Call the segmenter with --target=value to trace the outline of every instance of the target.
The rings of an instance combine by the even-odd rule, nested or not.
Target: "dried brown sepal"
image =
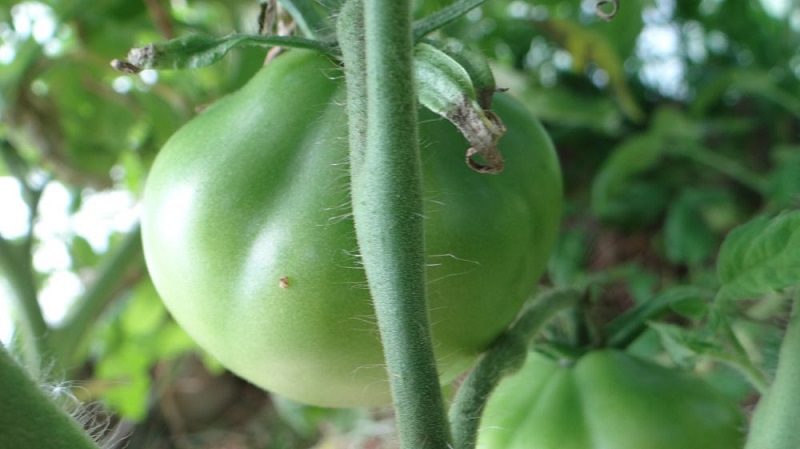
[[[111,61],[111,66],[116,70],[128,74],[137,74],[146,69],[150,68],[158,55],[158,53],[153,43],[140,48],[132,48],[129,52],[126,60],[115,59]]]
[[[127,61],[118,59],[114,59],[109,63],[113,69],[123,73],[132,75],[140,73],[142,70],[141,68]]]
[[[469,106],[471,102],[469,98],[465,97],[462,107],[455,108],[447,119],[455,124],[472,146],[466,152],[466,163],[469,168],[479,173],[490,174],[500,173],[504,168],[504,163],[502,155],[497,146],[497,143],[507,130],[500,118],[491,111],[485,110],[480,113],[474,108]]]
[[[277,12],[277,0],[267,0],[260,2],[260,11],[258,19],[258,34],[263,35],[268,35],[272,34]]]

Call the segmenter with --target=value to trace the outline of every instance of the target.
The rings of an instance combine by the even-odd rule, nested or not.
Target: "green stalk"
[[[4,275],[11,292],[12,307],[18,315],[17,320],[23,335],[22,350],[26,367],[34,377],[38,377],[45,357],[51,355],[49,333],[50,329],[44,319],[40,305],[29,252],[25,251],[25,245],[20,247],[0,236],[0,270]]]
[[[446,7],[424,18],[419,20],[413,24],[413,37],[415,42],[419,40],[426,35],[454,21],[473,9],[481,5],[486,0],[458,0]]]
[[[0,236],[0,271],[5,277],[11,293],[12,306],[18,315],[16,318],[22,334],[22,352],[26,367],[32,375],[38,377],[45,357],[51,355],[50,338],[50,329],[44,318],[38,299],[38,286],[32,261],[34,238],[33,231],[39,203],[45,183],[34,185],[29,181],[31,169],[26,161],[20,156],[18,150],[9,142],[2,138],[0,142],[0,155],[4,164],[20,184],[23,199],[29,211],[27,233],[19,242],[10,241]]]
[[[449,434],[433,351],[426,300],[421,177],[417,130],[417,109],[414,91],[410,0],[366,0],[362,6],[352,0],[342,11],[339,26],[348,82],[348,109],[351,133],[351,192],[356,234],[377,316],[395,408],[401,445],[404,449],[449,448]],[[352,21],[363,12],[364,21],[362,46],[357,20]],[[357,62],[365,56],[366,64]]]
[[[473,449],[476,444],[481,415],[491,393],[504,377],[517,371],[524,364],[530,341],[548,320],[566,308],[573,307],[580,299],[582,292],[575,289],[549,291],[529,302],[509,329],[496,340],[488,351],[482,355],[475,367],[459,388],[450,411],[450,421],[453,431],[453,440],[455,449]]]
[[[0,448],[71,449],[100,449],[76,422],[54,404],[26,374],[23,370],[0,345],[0,406]]]
[[[59,356],[60,362],[66,366],[76,360],[80,361],[80,355],[84,348],[86,336],[93,330],[93,325],[109,302],[115,297],[115,293],[131,274],[132,270],[136,267],[143,267],[143,257],[140,230],[138,225],[125,236],[118,248],[112,254],[108,255],[98,270],[95,280],[76,301],[72,314],[68,316],[61,328],[56,331]]]
[[[800,428],[797,424],[797,420],[800,415],[800,290],[796,295],[793,311],[784,337],[779,356],[779,360],[775,378],[767,393],[759,402],[755,411],[745,449],[797,449],[800,445]]]

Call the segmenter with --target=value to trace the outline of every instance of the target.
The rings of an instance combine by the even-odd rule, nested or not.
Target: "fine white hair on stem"
[[[40,388],[53,402],[56,406],[68,413],[102,449],[122,449],[129,435],[129,431],[125,430],[122,425],[113,425],[113,416],[101,404],[92,402],[84,403],[79,398],[80,393],[86,394],[89,392],[76,381],[61,381],[40,384]]]

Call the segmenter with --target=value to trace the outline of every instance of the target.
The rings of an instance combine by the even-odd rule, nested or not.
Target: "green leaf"
[[[420,43],[415,46],[414,59],[414,72],[419,102],[433,112],[445,118],[454,124],[472,146],[466,151],[466,161],[468,166],[476,172],[498,174],[504,167],[502,156],[497,147],[497,141],[504,135],[506,130],[500,118],[482,106],[471,75],[458,61],[443,51],[427,43]],[[487,107],[493,92],[489,91],[489,100],[485,100]],[[478,156],[483,160],[478,162],[474,156]]]
[[[147,399],[151,384],[148,373],[152,362],[150,354],[133,344],[126,343],[115,352],[108,354],[98,360],[95,375],[96,379],[109,381],[112,387],[102,393],[106,403],[124,417],[136,421],[143,419],[146,414]]]
[[[696,264],[710,257],[717,247],[718,243],[717,235],[705,220],[704,209],[716,200],[719,192],[710,192],[703,190],[690,190],[682,193],[669,207],[664,227],[664,245],[667,258],[674,263]]]
[[[84,238],[76,235],[72,237],[70,249],[71,265],[73,270],[78,270],[82,268],[91,267],[97,264],[101,257],[95,253],[88,241]]]
[[[639,304],[618,317],[609,324],[606,330],[609,346],[621,348],[627,347],[631,343],[647,328],[649,322],[667,311],[690,301],[695,312],[702,312],[698,307],[698,302],[705,304],[710,298],[710,294],[702,289],[694,286],[677,286],[665,290],[650,299]]]
[[[676,302],[670,305],[670,309],[682,316],[695,320],[699,320],[706,316],[710,310],[708,301],[706,298],[696,297],[689,297],[681,301]]]
[[[147,410],[147,403],[152,384],[150,373],[153,366],[160,361],[172,359],[195,349],[196,345],[175,322],[170,319],[151,282],[147,281],[138,285],[127,303],[123,305],[118,314],[104,331],[103,342],[96,366],[95,379],[109,383],[110,387],[103,392],[103,398],[109,406],[126,418],[136,421],[144,418]]]
[[[672,107],[662,107],[656,111],[649,127],[646,131],[628,138],[616,148],[597,174],[592,187],[592,206],[595,212],[600,218],[618,221],[632,221],[640,223],[651,223],[663,213],[672,194],[674,182],[665,177],[670,173],[665,169],[672,166],[665,163],[667,157],[681,155],[696,147],[693,143],[704,136],[705,130],[703,124],[692,120],[682,112]]]
[[[774,218],[759,217],[731,231],[724,241],[718,257],[717,275],[722,286],[719,296],[728,299],[754,298],[768,292],[800,284],[800,211],[796,210],[782,213]]]
[[[490,109],[493,97],[497,91],[497,87],[493,72],[488,60],[483,54],[470,48],[461,41],[453,39],[449,39],[443,42],[427,40],[423,43],[432,45],[443,52],[461,66],[468,74],[475,92],[478,103],[484,110]]]
[[[586,229],[568,229],[561,232],[556,248],[553,252],[548,264],[548,276],[555,286],[560,287],[569,285],[584,275],[584,269],[588,252],[591,247],[589,243],[588,233]]]
[[[122,316],[121,325],[125,335],[128,339],[141,337],[148,338],[152,337],[164,323],[167,314],[152,283],[150,282],[142,282],[136,289]]]
[[[661,143],[661,136],[652,133],[648,133],[630,138],[615,149],[596,176],[591,189],[592,208],[597,216],[603,219],[618,220],[634,220],[648,222],[662,212],[668,198],[668,193],[662,184],[652,183],[641,176],[657,167],[661,164],[664,153]]]
[[[800,147],[794,146],[776,148],[772,153],[771,157],[773,164],[773,169],[770,173],[768,178],[766,191],[769,199],[771,208],[778,210],[800,205],[800,170]]]
[[[659,336],[664,347],[674,361],[680,365],[686,367],[693,366],[698,358],[706,356],[716,358],[717,355],[722,353],[720,344],[714,339],[709,336],[702,335],[696,331],[684,328],[673,324],[661,323],[649,323],[649,326],[656,331]]]

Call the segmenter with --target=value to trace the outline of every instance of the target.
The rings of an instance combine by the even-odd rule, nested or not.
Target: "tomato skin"
[[[349,203],[343,72],[324,56],[295,49],[272,62],[239,91],[217,102],[178,131],[163,148],[152,168],[143,198],[142,234],[147,264],[154,282],[168,309],[199,345],[234,372],[257,385],[302,402],[327,406],[386,405],[390,397],[378,332],[358,253]],[[520,105],[508,98],[497,98],[497,111],[510,130],[500,143],[508,166],[500,176],[475,174],[463,163],[467,144],[451,124],[421,110],[421,137],[425,200],[425,220],[428,290],[436,355],[444,383],[463,371],[507,324],[536,286],[555,240],[560,219],[562,186],[557,158],[545,131]]]
[[[492,396],[485,409],[477,449],[740,449],[744,441],[744,418],[736,404],[721,395],[700,379],[663,367],[616,350],[599,350],[585,355],[572,367],[564,367],[540,354],[532,352],[521,371],[503,381]]]

